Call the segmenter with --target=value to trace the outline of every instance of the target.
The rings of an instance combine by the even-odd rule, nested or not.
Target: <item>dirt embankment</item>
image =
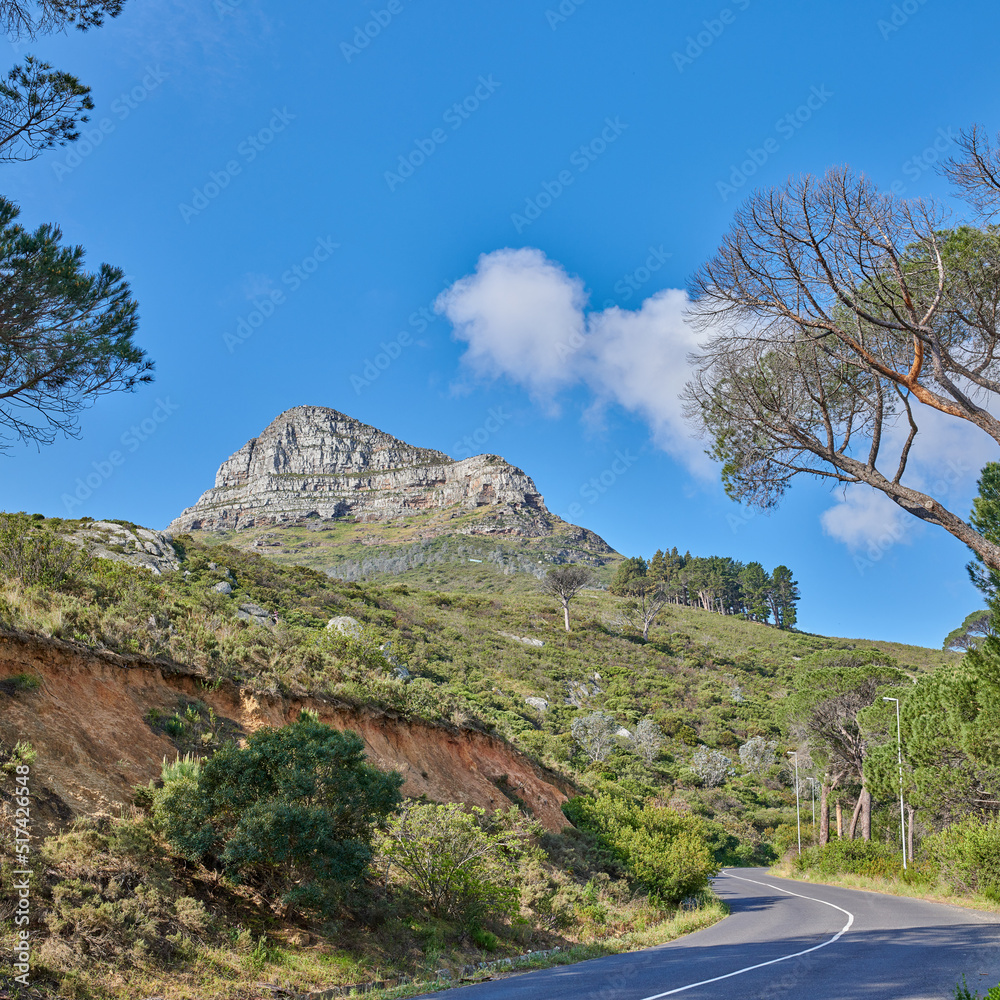
[[[193,669],[175,664],[89,651],[59,641],[0,634],[0,739],[8,750],[19,740],[29,741],[37,753],[32,780],[35,833],[50,832],[78,815],[97,811],[114,812],[131,798],[131,787],[159,777],[163,757],[174,758],[177,748],[145,720],[152,709],[166,716],[196,700],[211,708],[226,728],[249,733],[263,726],[280,726],[295,720],[302,709],[311,709],[332,727],[355,730],[365,742],[370,761],[381,768],[399,771],[405,777],[404,794],[443,802],[456,801],[491,809],[522,801],[545,827],[556,832],[567,824],[560,807],[574,791],[568,784],[534,764],[504,741],[473,730],[458,729],[400,717],[379,709],[358,709],[317,699],[263,695],[227,683],[212,691]],[[9,680],[19,674],[32,674],[42,683],[34,690],[23,690]]]

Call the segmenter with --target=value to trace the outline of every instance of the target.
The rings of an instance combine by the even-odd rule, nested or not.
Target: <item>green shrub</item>
[[[211,930],[212,918],[200,901],[179,893],[164,855],[148,828],[142,822],[103,819],[77,821],[73,830],[45,843],[43,866],[55,881],[37,889],[37,897],[46,899],[39,912],[45,930],[38,950],[41,964],[55,971],[81,970],[98,963],[127,967],[145,967],[192,956],[196,942]]]
[[[23,513],[0,515],[0,574],[21,579],[27,586],[57,587],[63,582],[70,570],[81,559],[80,550]]]
[[[969,990],[964,974],[962,984],[955,987],[955,1000],[980,1000],[980,995],[977,991],[973,992]],[[1000,983],[998,986],[991,988],[982,1000],[1000,1000]]]
[[[381,772],[366,763],[361,739],[354,733],[340,733],[303,712],[298,722],[280,729],[262,729],[250,736],[244,749],[230,743],[205,762],[186,757],[163,767],[163,787],[154,794],[154,814],[168,841],[183,856],[191,860],[217,860],[234,882],[252,882],[270,894],[279,892],[283,903],[330,914],[344,886],[361,878],[371,859],[373,833],[399,805],[400,775]]]
[[[899,851],[884,844],[861,840],[835,840],[822,847],[818,846],[805,849],[802,854],[795,857],[794,864],[798,871],[811,871],[823,876],[834,876],[840,874],[853,874],[871,877],[898,878],[902,872],[902,859]]]
[[[960,893],[979,892],[995,902],[1000,902],[1000,816],[986,821],[975,817],[968,817],[925,839],[923,846],[925,852],[937,867],[940,879]]]
[[[696,817],[683,815],[671,809],[610,794],[594,797],[576,797],[566,804],[563,809],[573,823],[596,837],[600,843],[625,870],[632,881],[648,891],[655,900],[664,905],[675,905],[707,888],[709,879],[718,873],[719,867],[706,843],[707,830],[704,822]]]
[[[530,843],[531,830],[523,829],[516,808],[489,816],[478,806],[468,810],[457,804],[413,803],[393,819],[380,841],[379,852],[389,873],[393,866],[402,873],[405,881],[435,915],[457,920],[472,929],[491,918],[507,919],[517,914],[520,904],[521,871],[529,857],[537,852]]]

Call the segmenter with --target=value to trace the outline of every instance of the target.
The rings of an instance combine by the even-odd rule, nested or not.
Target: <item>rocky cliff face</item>
[[[330,408],[303,406],[285,412],[220,466],[214,486],[170,524],[168,532],[199,530],[241,530],[321,519],[351,519],[357,522],[386,522],[424,511],[446,508],[489,513],[481,522],[462,525],[457,529],[466,533],[541,536],[551,533],[553,519],[530,477],[496,455],[482,455],[456,462],[441,452],[414,447]]]

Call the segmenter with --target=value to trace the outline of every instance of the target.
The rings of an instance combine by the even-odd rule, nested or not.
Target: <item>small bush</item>
[[[960,893],[978,892],[995,902],[1000,902],[1000,817],[985,821],[975,817],[969,817],[924,840],[924,850],[936,866],[941,880]]]
[[[65,580],[71,569],[80,559],[80,550],[23,513],[0,515],[0,574],[20,579],[27,586],[57,587]]]
[[[99,821],[78,821],[73,830],[47,842],[44,849],[46,873],[56,879],[38,894],[47,898],[42,917],[46,931],[38,952],[42,964],[55,971],[81,970],[100,962],[125,967],[144,967],[191,956],[195,943],[211,929],[211,918],[201,901],[178,893],[164,855],[143,822],[103,819]]]
[[[806,849],[793,860],[798,871],[811,871],[823,876],[834,876],[840,874],[852,874],[871,877],[898,878],[902,872],[902,860],[899,851],[884,844],[861,840],[835,840],[822,847],[818,846]]]
[[[687,897],[695,895],[707,888],[709,879],[720,870],[706,842],[707,831],[703,821],[693,816],[686,816],[668,808],[608,794],[596,798],[578,797],[569,801],[563,809],[574,824],[596,836],[598,840],[623,867],[633,882],[646,889],[655,900],[665,906],[677,905]]]
[[[401,815],[393,819],[381,840],[379,853],[390,873],[393,866],[404,875],[406,882],[435,915],[457,920],[474,929],[490,918],[506,920],[518,913],[520,904],[521,870],[532,854],[536,854],[530,843],[531,830],[524,830],[516,808],[489,816],[478,806],[468,810],[457,804],[410,804]]]

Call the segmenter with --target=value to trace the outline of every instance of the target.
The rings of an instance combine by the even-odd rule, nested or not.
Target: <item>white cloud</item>
[[[852,485],[842,491],[842,499],[822,514],[820,520],[825,533],[848,546],[853,551],[866,550],[870,559],[875,560],[896,543],[912,541],[912,534],[920,528],[919,522],[895,504],[884,494],[868,486]]]
[[[616,403],[643,418],[651,426],[656,444],[686,464],[691,471],[703,476],[714,474],[714,466],[704,453],[704,443],[691,435],[691,429],[683,417],[680,395],[689,376],[688,354],[697,348],[699,337],[684,318],[689,298],[683,290],[666,289],[647,299],[636,312],[613,307],[589,317],[586,350],[579,362],[584,377],[599,398]]]
[[[560,389],[582,382],[590,386],[600,404],[615,403],[643,418],[651,426],[657,444],[703,476],[712,470],[700,442],[694,440],[682,417],[679,395],[688,376],[687,354],[697,346],[697,338],[682,316],[689,300],[682,290],[665,290],[646,300],[638,311],[616,308],[586,313],[587,296],[581,279],[571,276],[538,249],[502,249],[480,257],[475,273],[458,281],[439,297],[437,307],[454,325],[456,338],[469,344],[462,361],[478,375],[509,377],[538,397],[550,397]]]
[[[586,292],[580,279],[571,277],[537,249],[503,249],[480,257],[475,273],[460,280],[439,296],[435,307],[453,323],[456,337],[469,345],[463,360],[479,375],[510,377],[536,395],[548,394],[577,380],[575,353],[584,341]]]
[[[666,289],[651,296],[636,311],[617,308],[588,312],[584,283],[535,248],[505,249],[480,256],[475,273],[459,280],[438,298],[437,307],[454,325],[456,338],[469,344],[462,361],[477,375],[509,378],[550,406],[559,390],[584,383],[592,390],[595,410],[614,403],[639,416],[650,426],[655,443],[700,477],[715,477],[717,470],[683,418],[680,396],[689,375],[688,355],[697,349],[701,338],[684,319],[689,302],[684,290]],[[996,456],[995,443],[975,427],[915,402],[915,418],[920,428],[903,483],[927,492],[961,516],[966,512],[981,466]],[[882,553],[898,541],[908,541],[921,524],[882,494],[866,486],[850,486],[820,519],[824,532],[855,550]],[[903,418],[885,432],[883,453],[889,465],[902,446],[909,426]]]

